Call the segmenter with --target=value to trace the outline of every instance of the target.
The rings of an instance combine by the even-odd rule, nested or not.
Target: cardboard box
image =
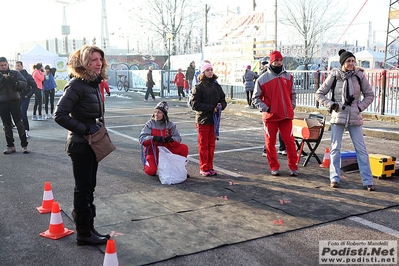
[[[317,119],[308,119],[310,118],[298,119],[294,118],[293,121],[293,133],[294,137],[309,140],[316,140],[318,139],[320,134],[320,130],[323,126],[323,124]]]
[[[370,168],[371,166],[372,175],[378,178],[383,177],[390,177],[395,173],[396,169],[396,157],[388,156],[389,155],[375,154],[369,154]]]

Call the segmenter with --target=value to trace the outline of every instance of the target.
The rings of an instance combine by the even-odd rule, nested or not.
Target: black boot
[[[78,232],[77,237],[77,244],[78,246],[91,245],[95,246],[96,245],[104,245],[106,244],[108,239],[104,237],[101,237],[96,235],[92,232],[88,233],[91,235],[87,236],[80,235]]]
[[[78,246],[89,245],[101,245],[106,244],[108,239],[104,237],[99,236],[92,232],[92,228],[93,220],[92,212],[90,208],[86,208],[86,209],[78,211],[74,210],[72,211],[72,215],[76,225],[77,236],[76,240]]]
[[[108,234],[102,234],[97,231],[94,227],[94,217],[96,217],[96,206],[93,204],[91,204],[92,217],[91,226],[91,232],[95,234],[97,236],[101,237],[105,237],[105,238],[109,239],[112,237]]]
[[[97,231],[96,230],[93,226],[93,228],[91,230],[92,233],[99,237],[103,237],[107,239],[109,239],[112,237],[108,234],[102,234]]]

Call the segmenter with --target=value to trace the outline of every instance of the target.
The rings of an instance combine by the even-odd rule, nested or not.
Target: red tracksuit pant
[[[198,147],[199,159],[200,171],[207,171],[213,169],[214,152],[216,144],[216,138],[214,130],[214,124],[196,124],[196,128],[198,133]]]
[[[297,161],[296,145],[292,131],[292,120],[288,119],[274,122],[264,122],[264,132],[267,157],[271,171],[275,170],[279,170],[280,166],[277,158],[276,147],[276,137],[279,130],[281,137],[285,144],[287,153],[288,165],[290,170],[298,170]]]

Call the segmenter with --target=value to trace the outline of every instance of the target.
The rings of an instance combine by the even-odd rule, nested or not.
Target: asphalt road
[[[162,186],[156,177],[148,177],[142,171],[140,148],[136,140],[143,125],[149,119],[158,100],[144,102],[142,93],[113,91],[111,97],[106,99],[106,124],[117,150],[100,163],[96,193],[100,213],[96,219],[99,231],[110,230],[116,242],[120,265],[319,265],[319,240],[397,240],[399,236],[398,214],[399,210],[399,177],[375,180],[376,192],[363,191],[358,173],[343,174],[343,189],[335,190],[328,187],[328,170],[319,167],[313,157],[308,166],[299,168],[300,177],[272,179],[265,158],[261,156],[263,144],[262,126],[259,115],[242,116],[239,111],[247,112],[243,106],[236,105],[228,107],[222,118],[220,135],[215,154],[215,165],[220,174],[214,179],[201,178],[198,171],[197,138],[194,122],[194,113],[188,109],[184,101],[169,98],[169,116],[177,125],[185,143],[189,145],[189,162],[186,168],[192,177],[181,186]],[[51,182],[55,200],[60,203],[65,228],[75,229],[70,217],[72,201],[73,183],[71,161],[63,150],[67,132],[52,121],[32,121],[29,143],[30,154],[23,155],[16,137],[17,153],[10,155],[0,155],[0,208],[2,215],[0,219],[0,265],[102,265],[105,247],[78,247],[75,242],[76,233],[56,241],[44,238],[38,235],[48,229],[50,214],[39,214],[35,208],[41,205],[44,181]],[[237,222],[233,224],[234,218],[213,213],[214,218],[233,233],[249,232],[241,238],[231,240],[231,236],[217,236],[221,244],[197,243],[189,245],[185,240],[191,239],[189,235],[174,240],[155,249],[142,234],[147,230],[145,237],[165,239],[173,238],[169,231],[152,233],[151,228],[136,229],[132,237],[121,228],[126,215],[131,221],[134,214],[127,208],[145,209],[146,204],[131,196],[153,193],[152,197],[161,196],[155,194],[194,189],[199,186],[215,188],[219,182],[230,182],[237,187],[230,189],[233,195],[241,188],[240,183],[262,184],[268,188],[263,204],[286,215],[292,216],[292,220],[272,220],[273,225],[268,221],[259,221],[256,212],[249,219],[255,227],[253,231],[262,232],[257,235],[243,229],[248,226],[237,216]],[[365,136],[369,153],[382,153],[399,158],[399,141]],[[322,159],[325,147],[329,146],[329,132],[326,131],[317,153]],[[171,203],[189,202],[188,194],[179,194],[178,197],[165,199]],[[148,210],[146,218],[140,220],[148,225],[155,223],[157,214]],[[104,201],[117,198],[120,206],[113,205],[114,209],[102,208]],[[285,156],[279,156],[282,172],[288,172]],[[343,146],[343,150],[354,150],[347,135]],[[188,246],[175,253],[167,253],[174,245]],[[197,216],[191,224],[205,222],[207,217]],[[207,232],[214,237],[218,232],[208,228]],[[254,198],[258,199],[256,186],[252,186]],[[315,190],[319,191],[318,198],[308,194]],[[0,141],[5,147],[5,138],[1,133]]]

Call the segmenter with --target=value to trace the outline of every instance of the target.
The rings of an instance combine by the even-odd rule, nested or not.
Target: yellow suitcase
[[[396,169],[396,157],[386,155],[378,154],[369,154],[369,158],[371,170],[373,176],[379,178],[390,177],[395,173]]]

